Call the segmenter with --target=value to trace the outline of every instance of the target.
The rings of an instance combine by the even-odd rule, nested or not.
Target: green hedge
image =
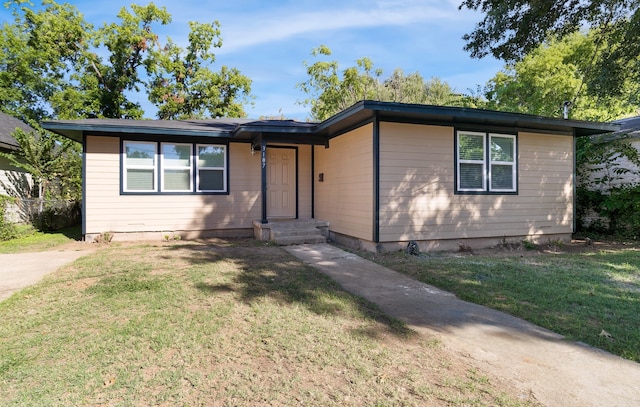
[[[577,193],[577,211],[578,225],[582,231],[591,231],[635,238],[640,238],[640,185],[613,188],[607,193],[596,191],[590,191],[584,188],[578,188]],[[606,221],[600,222],[596,222],[586,225],[585,219],[590,210]]]

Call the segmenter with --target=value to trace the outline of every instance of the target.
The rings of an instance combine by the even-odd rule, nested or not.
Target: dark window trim
[[[165,196],[188,195],[202,196],[205,195],[230,195],[230,170],[231,162],[229,150],[229,142],[220,140],[215,142],[205,142],[201,139],[193,140],[175,140],[175,138],[164,138],[151,140],[147,137],[119,137],[120,151],[119,157],[120,165],[119,169],[120,177],[119,193],[123,196],[156,196],[160,195]],[[141,191],[124,191],[125,180],[124,157],[124,146],[125,142],[151,142],[156,144],[157,165],[156,170],[156,190],[147,192]],[[160,156],[162,153],[161,147],[162,143],[191,144],[193,165],[192,182],[192,191],[162,191],[162,160]],[[226,158],[225,176],[226,178],[226,191],[218,191],[214,192],[208,191],[197,192],[197,159],[196,154],[197,145],[218,145],[225,146]]]
[[[453,136],[454,138],[454,194],[457,195],[519,195],[519,167],[520,163],[519,154],[519,136],[518,132],[510,133],[504,133],[503,129],[495,130],[485,128],[479,129],[467,126],[454,128]],[[486,164],[485,173],[485,183],[483,191],[466,191],[458,189],[458,132],[484,133],[485,137],[485,160]],[[516,157],[515,168],[515,191],[490,191],[490,182],[489,175],[491,163],[490,156],[490,135],[498,136],[503,135],[515,138],[514,155]]]

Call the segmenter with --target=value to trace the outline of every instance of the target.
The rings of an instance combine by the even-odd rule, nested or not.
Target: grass
[[[76,226],[53,232],[42,232],[38,231],[29,225],[17,225],[18,229],[19,237],[8,241],[0,241],[0,254],[26,252],[35,252],[48,250],[69,242],[78,241],[81,239],[81,226]]]
[[[405,325],[382,314],[375,306],[340,289],[333,281],[293,257],[280,248],[255,241],[215,241],[203,242],[159,242],[155,244],[109,244],[46,277],[41,283],[19,292],[0,304],[0,394],[3,406],[48,405],[323,405],[383,406],[392,405],[508,406],[533,404],[502,381],[477,370],[471,361],[447,350],[437,340],[411,332]]]
[[[402,252],[367,256],[383,265],[414,277],[424,282],[455,293],[459,298],[509,313],[563,335],[568,339],[586,343],[640,363],[640,252],[637,247],[624,246],[605,250],[589,250],[578,253],[556,253],[523,252],[507,255],[498,253],[475,255],[466,253],[408,256]]]

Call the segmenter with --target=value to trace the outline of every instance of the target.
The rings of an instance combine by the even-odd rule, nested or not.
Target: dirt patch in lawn
[[[595,252],[606,250],[618,250],[629,249],[640,250],[640,242],[636,241],[608,240],[596,240],[581,238],[574,238],[570,242],[554,241],[550,241],[545,243],[535,244],[527,242],[506,240],[491,248],[475,249],[460,244],[458,252],[442,253],[448,255],[472,255],[492,257],[505,257],[509,256],[530,257],[538,256],[544,254],[571,254]]]

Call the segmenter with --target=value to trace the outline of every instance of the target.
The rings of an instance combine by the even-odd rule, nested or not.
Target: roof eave
[[[616,124],[552,118],[515,113],[456,107],[393,103],[366,100],[359,102],[319,124],[316,128],[318,132],[330,135],[339,133],[344,124],[360,122],[377,116],[382,120],[390,120],[402,118],[412,118],[418,121],[446,125],[479,125],[515,128],[525,130],[552,132],[556,132],[579,137],[611,132],[619,130],[620,126]]]
[[[20,149],[19,145],[15,144],[0,142],[0,150],[12,151],[16,151],[20,150]]]
[[[52,131],[70,139],[81,143],[84,133],[97,134],[132,134],[130,133],[152,135],[175,136],[218,137],[229,137],[229,132],[223,131],[201,130],[191,130],[156,127],[128,125],[127,126],[98,124],[100,125],[47,121],[40,124],[46,130]]]

